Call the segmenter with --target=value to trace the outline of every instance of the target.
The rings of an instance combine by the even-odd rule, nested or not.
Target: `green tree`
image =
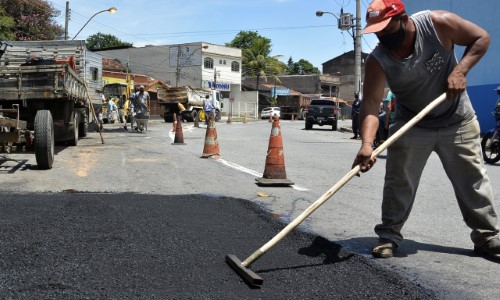
[[[226,43],[226,46],[238,48],[242,50],[242,72],[244,76],[252,77],[256,77],[256,89],[258,89],[260,79],[263,78],[266,82],[269,75],[274,76],[281,74],[286,70],[286,65],[277,60],[282,56],[270,56],[271,50],[271,40],[260,35],[254,31],[240,31],[234,39],[230,43]]]
[[[226,43],[226,46],[231,47],[238,48],[244,50],[249,48],[253,46],[257,40],[264,40],[266,43],[267,47],[269,47],[268,52],[272,51],[271,50],[271,40],[260,35],[255,31],[240,31],[236,36],[230,43]]]
[[[132,46],[132,43],[130,43],[122,41],[115,36],[110,34],[104,34],[100,32],[97,33],[88,37],[86,41],[87,47],[92,50],[100,50],[113,47],[117,47],[121,46],[130,47]]]
[[[51,40],[63,38],[64,29],[53,20],[60,15],[60,11],[56,9],[48,2],[44,0],[32,0],[28,1],[22,0],[0,0],[0,5],[4,8],[7,15],[13,18],[15,23],[14,28],[14,40]]]
[[[294,62],[292,58],[290,57],[288,61],[287,68],[287,74],[294,75],[299,75],[316,74],[320,74],[320,73],[319,69],[315,67],[308,61],[301,58],[298,62]]]
[[[293,68],[294,62],[292,58],[293,57],[290,57],[287,62],[287,69],[290,70]]]
[[[0,41],[10,40],[14,40],[15,38],[14,29],[15,31],[15,22],[13,17],[7,15],[4,8],[0,6]]]
[[[245,76],[254,77],[256,80],[256,88],[258,91],[261,78],[267,81],[269,76],[275,81],[273,82],[281,83],[277,75],[279,74],[283,74],[286,67],[286,65],[278,60],[281,56],[270,56],[270,45],[268,41],[264,39],[258,39],[253,42],[253,45],[243,51],[242,56],[242,71]]]

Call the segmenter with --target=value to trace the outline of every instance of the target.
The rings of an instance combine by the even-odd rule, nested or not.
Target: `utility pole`
[[[337,16],[334,12],[318,11],[316,12],[316,16],[320,17],[324,15],[325,13],[333,15],[338,21],[338,28],[341,30],[352,30],[351,36],[352,36],[354,44],[354,83],[354,92],[361,95],[361,51],[362,47],[361,42],[361,0],[356,0],[356,15],[354,19],[352,14],[343,12],[343,8],[341,8],[340,16]]]
[[[69,6],[69,1],[66,1],[66,5],[65,18],[65,32],[64,39],[67,40],[68,38],[68,27],[70,11]]]
[[[180,77],[180,56],[181,48],[180,44],[178,44],[177,49],[177,55],[176,72],[176,86],[177,88],[179,83]]]
[[[362,49],[361,40],[361,9],[360,0],[356,0],[356,6],[355,29],[355,46],[354,44],[355,50],[355,91],[361,96],[361,47]]]
[[[213,87],[214,91],[216,89],[217,79],[217,72],[215,67],[214,69],[214,78]]]

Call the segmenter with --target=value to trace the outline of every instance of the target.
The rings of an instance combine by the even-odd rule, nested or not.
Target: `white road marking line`
[[[223,159],[217,159],[217,161],[227,166],[237,170],[251,175],[259,178],[263,176],[263,174],[239,165],[225,160]],[[291,187],[296,190],[301,191],[308,191],[309,189],[302,187],[298,186],[294,184]]]
[[[189,132],[188,133],[193,131],[194,129],[194,125],[186,125],[188,126],[183,127],[185,126],[182,127],[183,133],[185,132]],[[175,131],[170,130],[168,131],[170,139],[173,141],[175,140]]]

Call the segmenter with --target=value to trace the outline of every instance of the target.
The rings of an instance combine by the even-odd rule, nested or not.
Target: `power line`
[[[151,42],[147,39],[143,39],[144,36],[151,37],[171,37],[194,36],[198,35],[203,36],[233,34],[242,31],[280,31],[295,30],[317,28],[337,27],[337,25],[315,25],[313,26],[291,26],[269,27],[248,29],[228,30],[214,30],[192,31],[169,32],[151,33],[140,33],[141,40]],[[108,28],[111,30],[121,33],[128,36],[137,37],[137,35],[128,34],[112,27],[102,24],[97,21],[95,21],[88,27],[102,29],[102,27]],[[76,11],[72,10],[72,23],[84,24],[88,17],[84,16]],[[138,61],[137,65],[160,74],[162,70],[158,71],[158,64],[146,64],[143,60],[143,62]],[[343,43],[339,45],[339,49],[346,46],[346,40],[343,32],[342,31]],[[156,49],[160,52],[169,53],[169,49]],[[40,9],[42,7],[40,3],[36,1],[35,5],[39,5]],[[22,0],[26,3],[31,3],[27,0]],[[120,57],[125,60],[129,58]],[[59,5],[53,5],[55,6],[62,7]],[[99,24],[101,27],[97,27]]]

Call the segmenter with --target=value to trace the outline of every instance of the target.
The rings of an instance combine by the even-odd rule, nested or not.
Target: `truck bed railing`
[[[75,102],[87,103],[87,98],[84,84],[75,71],[65,64],[58,64],[56,65],[16,66],[0,66],[0,100],[20,100],[43,99],[52,99],[71,100]]]

